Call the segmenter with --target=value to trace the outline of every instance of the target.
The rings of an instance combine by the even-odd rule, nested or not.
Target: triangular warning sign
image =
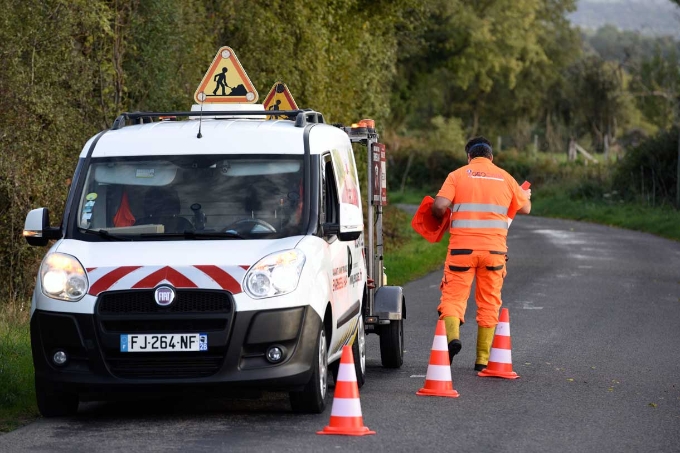
[[[287,86],[282,82],[276,82],[266,97],[263,106],[266,111],[275,111],[279,110],[283,111],[288,110],[297,110],[298,108]],[[270,119],[271,117],[266,118]]]
[[[231,48],[226,46],[219,49],[213,61],[194,94],[194,98],[197,103],[255,103],[258,99],[258,94],[236,56]]]

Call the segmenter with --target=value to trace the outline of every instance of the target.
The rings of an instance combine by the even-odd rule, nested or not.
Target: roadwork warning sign
[[[297,110],[298,108],[287,86],[282,82],[276,82],[266,97],[263,106],[266,111],[271,111],[271,112],[287,110]],[[268,115],[267,119],[271,119],[272,117]]]
[[[194,98],[197,103],[256,103],[258,99],[258,94],[249,78],[232,49],[224,45],[217,53],[213,61],[194,94]]]

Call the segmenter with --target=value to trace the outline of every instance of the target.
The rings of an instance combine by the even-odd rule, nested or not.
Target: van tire
[[[54,417],[71,416],[76,414],[78,410],[79,402],[78,394],[58,391],[46,385],[42,385],[36,382],[35,388],[37,404],[39,410],[43,417],[49,418]]]
[[[356,376],[357,385],[359,389],[362,387],[365,382],[366,374],[366,348],[365,333],[363,319],[363,315],[360,313],[357,325],[357,332],[352,347],[352,351]]]
[[[333,378],[333,386],[337,385],[337,381],[339,370],[340,362],[341,358],[335,361],[336,362],[329,363],[328,368]]]
[[[398,320],[392,320],[389,324],[380,326],[380,350],[382,366],[386,368],[400,368],[403,363],[404,340],[403,335],[403,319]]]
[[[324,411],[326,404],[326,399],[328,392],[328,353],[325,330],[322,325],[317,338],[312,376],[302,391],[289,393],[290,402],[293,412],[298,413],[320,413]]]

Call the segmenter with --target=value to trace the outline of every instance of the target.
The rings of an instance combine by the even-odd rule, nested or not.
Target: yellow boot
[[[490,351],[495,332],[495,327],[484,327],[478,326],[477,341],[477,357],[475,363],[474,371],[481,371],[485,369],[488,364],[490,353]]]
[[[460,335],[459,331],[460,327],[460,319],[455,317],[449,317],[444,318],[447,336],[448,347],[450,362],[451,364],[453,357],[462,349],[462,344],[459,339]]]

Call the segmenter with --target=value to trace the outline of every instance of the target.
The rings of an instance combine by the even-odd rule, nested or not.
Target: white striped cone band
[[[349,364],[341,363],[339,367],[337,381],[353,382],[357,382],[355,369],[353,364]]]
[[[512,364],[512,357],[511,350],[505,349],[492,348],[490,353],[489,362],[492,362],[508,364]]]
[[[433,341],[432,350],[443,351],[447,351],[448,353],[448,344],[446,336],[436,335],[435,336]]]
[[[499,322],[496,327],[495,331],[495,335],[502,336],[510,336],[510,326],[508,322]]]
[[[333,400],[331,416],[346,417],[362,417],[362,413],[361,409],[360,400],[357,398],[350,399],[344,398],[337,398],[337,397]]]
[[[429,364],[427,371],[426,380],[433,381],[452,381],[451,369],[449,365],[437,365]]]

